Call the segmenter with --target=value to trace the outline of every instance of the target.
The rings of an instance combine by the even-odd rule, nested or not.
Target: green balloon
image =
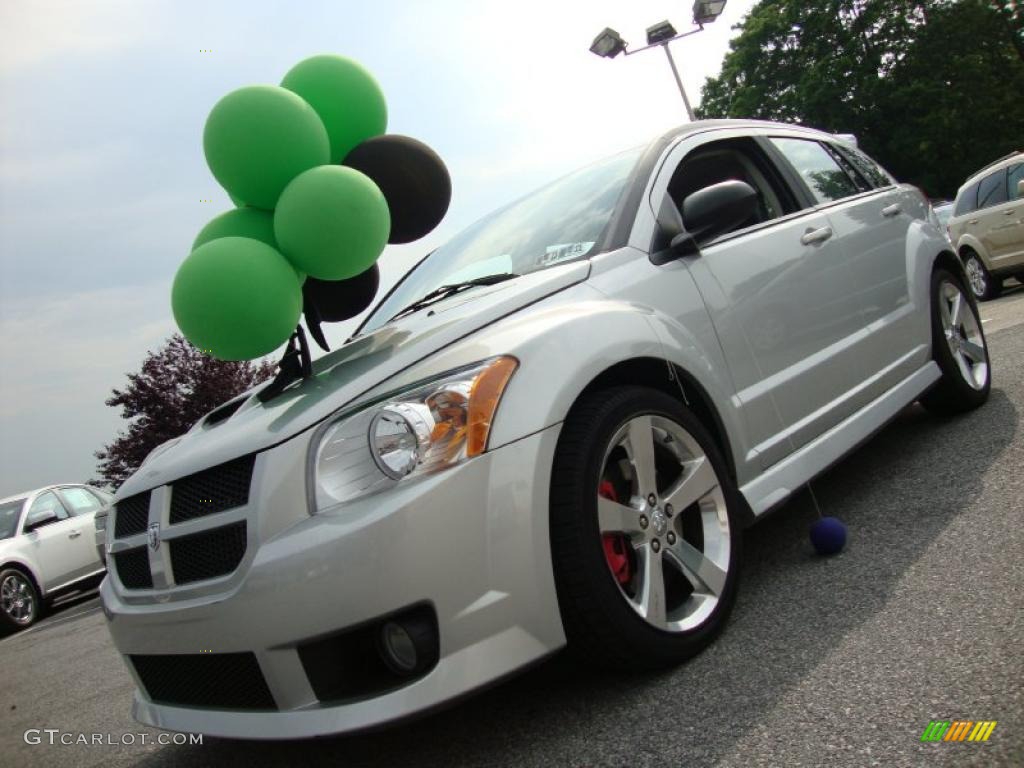
[[[203,140],[206,159],[211,172],[233,199],[258,208],[273,210],[281,192],[290,181],[304,171],[330,161],[330,145],[326,130],[313,108],[294,92],[275,86],[250,86],[231,92],[215,105],[205,124]]]
[[[176,274],[172,289],[172,309],[177,324],[187,339],[198,348],[222,360],[249,360],[268,354],[287,341],[298,322],[303,303],[301,288],[295,271],[280,253],[264,243],[249,238],[223,237],[198,246],[184,261]]]
[[[206,224],[197,236],[192,246],[193,250],[210,241],[225,237],[243,237],[258,240],[278,250],[278,245],[274,235],[273,216],[271,212],[249,207],[233,209],[219,215]]]
[[[307,101],[321,118],[330,139],[330,162],[339,164],[353,148],[367,139],[384,133],[387,125],[387,108],[382,90],[371,74],[358,63],[346,57],[335,55],[319,55],[304,60],[291,69],[285,76],[281,83],[284,88],[293,91]]]
[[[385,198],[374,182],[361,172],[343,166],[327,165],[301,173],[283,192],[274,213],[274,230],[282,251],[295,269],[322,280],[341,280],[360,274],[370,268],[384,249],[390,232],[390,214]]]

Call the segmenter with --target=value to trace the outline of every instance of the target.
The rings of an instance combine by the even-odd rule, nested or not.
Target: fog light
[[[385,662],[391,670],[399,674],[406,675],[410,674],[417,669],[419,658],[415,642],[405,627],[393,621],[388,621],[382,626],[380,635],[382,656]]]

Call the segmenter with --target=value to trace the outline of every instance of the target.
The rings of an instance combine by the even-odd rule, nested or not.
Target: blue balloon
[[[840,552],[844,547],[846,540],[846,527],[840,520],[834,517],[825,517],[815,522],[810,531],[810,539],[816,551],[821,555],[831,555]]]

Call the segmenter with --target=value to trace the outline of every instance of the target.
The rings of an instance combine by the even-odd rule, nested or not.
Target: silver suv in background
[[[1024,283],[1024,152],[1018,151],[999,159],[972,175],[958,191],[952,216],[948,223],[948,233],[964,263],[971,289],[977,300],[987,300],[997,297],[1001,292],[1003,279],[1014,276]]]
[[[0,623],[13,630],[30,626],[40,615],[45,604],[59,596],[86,586],[104,573],[105,567],[97,548],[94,518],[98,512],[107,510],[112,497],[104,491],[86,485],[55,485],[0,500]]]

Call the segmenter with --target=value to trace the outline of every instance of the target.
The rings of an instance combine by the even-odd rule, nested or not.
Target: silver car
[[[55,485],[0,500],[0,620],[7,628],[20,629],[31,625],[39,616],[45,604],[62,595],[89,585],[104,573],[105,567],[96,546],[94,517],[110,503],[111,497],[104,491],[86,485]]]
[[[736,598],[742,528],[762,517],[916,400],[939,414],[970,410],[986,401],[990,385],[986,342],[960,262],[921,192],[898,182],[858,149],[828,134],[794,126],[748,121],[711,121],[692,124],[567,176],[483,219],[421,261],[382,299],[348,343],[317,361],[312,375],[264,401],[252,391],[224,405],[151,455],[118,492],[107,539],[112,575],[100,587],[110,632],[138,686],[133,711],[138,720],[163,728],[241,738],[294,738],[358,730],[430,710],[568,646],[594,665],[636,670],[676,664],[712,642]]]

